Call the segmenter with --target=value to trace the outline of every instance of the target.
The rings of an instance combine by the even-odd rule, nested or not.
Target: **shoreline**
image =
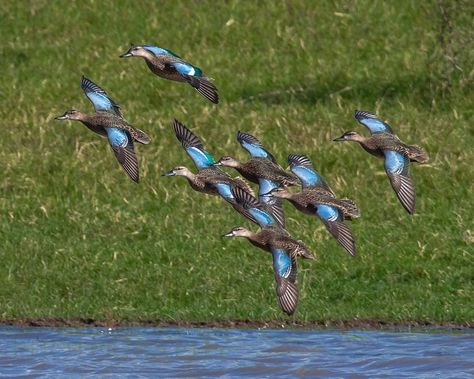
[[[287,320],[260,320],[262,321],[244,319],[238,320],[188,321],[190,320],[137,320],[139,321],[125,320],[80,318],[76,318],[24,318],[0,320],[0,326],[35,327],[57,327],[62,328],[71,327],[75,328],[90,327],[107,327],[111,328],[134,327],[168,327],[242,329],[340,329],[387,330],[426,329],[437,328],[457,330],[469,330],[474,329],[474,321],[458,324],[450,322],[437,322],[422,320],[393,321],[383,320],[319,320],[309,321]]]

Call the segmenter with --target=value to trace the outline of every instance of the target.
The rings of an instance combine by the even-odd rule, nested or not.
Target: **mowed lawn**
[[[225,239],[220,236],[238,224],[257,230],[220,199],[193,192],[184,178],[161,177],[162,173],[179,164],[195,168],[173,134],[171,120],[175,117],[199,135],[216,159],[225,154],[247,160],[247,154],[234,138],[238,129],[257,136],[285,168],[289,153],[307,154],[339,196],[351,198],[360,206],[362,217],[349,223],[358,243],[358,257],[350,258],[316,219],[297,212],[289,203],[285,204],[288,231],[313,249],[317,260],[300,262],[298,281],[301,296],[295,320],[423,320],[464,324],[474,321],[474,155],[472,43],[464,37],[472,28],[472,4],[437,6],[441,2],[295,1],[280,2],[216,1],[159,2],[147,1],[40,1],[20,2],[7,0],[0,3],[0,124],[2,146],[0,156],[0,319],[52,317],[83,317],[123,320],[167,320],[286,319],[276,301],[271,256],[240,239]],[[428,165],[411,165],[417,192],[417,212],[409,216],[396,199],[383,169],[383,161],[372,157],[355,144],[331,142],[347,130],[369,133],[352,118],[355,109],[372,111],[388,122],[403,141],[422,145],[431,156]],[[150,146],[136,145],[142,178],[138,185],[128,179],[105,141],[79,123],[54,121],[54,117],[73,107],[89,113],[94,110],[80,88],[81,74],[92,79],[120,104],[126,119],[152,136]],[[166,47],[204,70],[220,90],[221,103],[215,107],[187,85],[166,81],[153,75],[141,59],[118,59],[131,43]]]

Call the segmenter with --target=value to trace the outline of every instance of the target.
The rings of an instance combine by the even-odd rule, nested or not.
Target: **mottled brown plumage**
[[[140,57],[144,59],[149,69],[156,75],[169,80],[188,83],[194,88],[203,96],[215,104],[219,102],[218,90],[208,77],[205,76],[200,68],[192,65],[181,58],[170,50],[148,45],[138,46],[132,45],[127,52],[121,55],[120,58],[133,57]]]
[[[224,236],[229,237],[244,237],[253,245],[272,254],[273,258],[273,266],[275,275],[276,291],[279,304],[283,311],[289,315],[293,314],[296,309],[298,298],[298,290],[296,285],[297,271],[297,266],[296,257],[299,256],[309,259],[313,259],[312,253],[301,241],[297,241],[290,237],[284,229],[276,227],[266,227],[256,233],[242,227],[235,227]]]
[[[150,139],[144,132],[139,129],[134,127],[124,120],[120,108],[107,94],[102,88],[83,76],[81,79],[81,87],[88,98],[94,106],[96,112],[92,115],[88,115],[76,110],[67,111],[62,115],[55,118],[58,120],[73,120],[82,122],[88,129],[104,137],[107,137],[110,145],[119,163],[130,178],[135,182],[139,182],[139,168],[137,159],[134,148],[134,141],[144,144],[150,144]]]
[[[402,142],[393,132],[390,126],[369,112],[359,111],[355,111],[355,117],[359,122],[370,130],[371,136],[367,138],[352,131],[346,132],[340,137],[335,139],[335,141],[353,141],[357,142],[368,152],[373,155],[384,159],[385,163],[385,170],[390,181],[392,187],[402,205],[408,213],[413,214],[415,210],[416,195],[413,181],[409,174],[409,162],[426,163],[429,159],[427,153],[420,147],[416,145],[409,145]]]
[[[223,156],[216,164],[235,168],[243,177],[252,182],[258,184],[260,179],[265,179],[273,181],[285,186],[292,186],[300,184],[298,178],[293,174],[286,171],[278,165],[271,161],[271,159],[254,157],[244,163],[240,162],[236,159],[228,156]]]
[[[272,194],[277,197],[286,199],[300,211],[305,214],[319,217],[327,229],[352,257],[356,255],[356,245],[354,236],[348,227],[344,222],[345,219],[350,219],[354,217],[359,217],[360,213],[354,202],[349,199],[339,199],[324,193],[320,193],[318,189],[303,188],[301,192],[293,193],[284,188],[278,188],[272,191]],[[320,208],[322,206],[327,206],[333,214],[326,215]]]

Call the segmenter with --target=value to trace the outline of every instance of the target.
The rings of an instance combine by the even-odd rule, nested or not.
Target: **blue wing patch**
[[[201,77],[202,73],[201,69],[190,64],[182,62],[172,62],[171,65],[174,66],[177,71],[182,75],[192,76]]]
[[[218,183],[217,185],[216,183],[216,188],[219,193],[222,197],[226,199],[230,199],[234,198],[234,197],[231,191],[231,187],[229,184],[223,183]]]
[[[92,103],[96,111],[107,111],[122,117],[119,107],[112,99],[108,97],[106,92],[100,87],[88,79],[83,76],[81,80],[81,87],[88,98]]]
[[[187,147],[186,151],[192,159],[199,170],[202,169],[210,167],[215,163],[216,163],[213,157],[209,153],[204,150],[200,149],[196,147]]]
[[[273,217],[269,214],[264,211],[257,208],[251,208],[247,210],[249,211],[249,213],[253,216],[261,227],[263,227],[271,225],[275,225],[276,223]]]
[[[362,111],[355,111],[355,117],[361,124],[365,126],[369,129],[371,133],[383,133],[381,132],[393,133],[389,125],[385,123],[378,118],[374,115],[368,112]]]
[[[338,209],[334,207],[323,204],[316,204],[317,212],[318,216],[322,219],[326,221],[336,221],[341,218],[340,217]]]
[[[248,133],[239,131],[237,134],[237,139],[243,148],[247,150],[250,154],[250,155],[254,157],[267,158],[275,162],[276,161],[272,154],[266,150],[258,139]]]
[[[281,249],[272,249],[273,260],[274,270],[280,277],[284,278],[288,278],[291,273],[292,265],[292,261],[290,256],[285,250]]]
[[[291,171],[300,179],[304,187],[305,186],[311,186],[321,184],[323,186],[324,182],[321,176],[314,170],[308,167],[300,166],[293,166],[292,168],[291,166]]]
[[[128,133],[125,130],[117,128],[106,128],[106,130],[108,137],[109,143],[114,146],[126,147],[128,145],[129,141]]]
[[[397,152],[389,150],[384,150],[385,158],[384,164],[386,171],[392,174],[396,174],[400,175],[401,174],[406,175],[408,171],[409,159],[403,155]]]
[[[151,52],[155,55],[163,55],[172,56],[181,59],[178,55],[171,51],[171,50],[150,45],[142,45],[144,46],[142,47]]]
[[[274,196],[270,195],[267,195],[267,193],[276,188],[280,186],[275,182],[271,180],[259,178],[258,181],[259,186],[258,189],[258,194],[259,200],[264,202],[265,203],[274,202]]]
[[[247,150],[250,154],[251,156],[255,157],[270,158],[272,155],[261,146],[251,144],[245,141],[242,141],[241,144],[243,148]]]

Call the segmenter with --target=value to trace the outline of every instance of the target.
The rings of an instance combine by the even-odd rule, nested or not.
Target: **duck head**
[[[128,50],[128,51],[118,57],[123,58],[125,58],[137,56],[138,57],[144,57],[150,55],[150,52],[143,47],[144,46],[139,46],[132,44],[131,43],[131,47]]]
[[[352,131],[347,131],[341,136],[333,140],[334,141],[339,141],[337,142],[344,141],[356,141],[358,142],[364,139],[363,137],[356,132]]]
[[[82,120],[86,117],[85,116],[81,111],[76,110],[72,109],[74,110],[69,110],[67,111],[63,114],[54,118],[57,120]]]
[[[213,165],[218,166],[220,166],[235,167],[233,168],[238,167],[240,166],[240,162],[236,159],[232,157],[228,156],[223,156]]]
[[[191,171],[187,168],[183,166],[177,166],[162,174],[162,176],[183,176],[188,177],[192,175]]]
[[[271,195],[278,198],[289,198],[293,195],[292,194],[286,187],[277,187],[273,189],[266,194],[264,195]]]
[[[247,229],[243,227],[239,226],[237,227],[235,227],[232,229],[227,233],[222,236],[224,237],[247,237],[251,235],[252,233]]]

